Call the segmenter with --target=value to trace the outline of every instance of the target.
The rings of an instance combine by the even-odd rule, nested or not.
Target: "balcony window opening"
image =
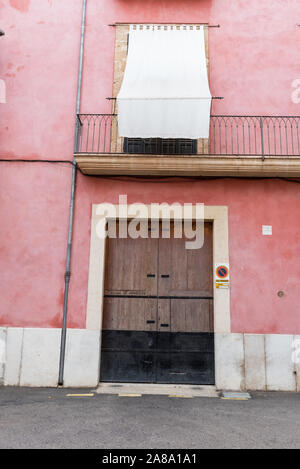
[[[124,138],[124,153],[131,154],[139,154],[174,155],[193,155],[197,154],[197,140],[193,139],[168,139],[152,138],[148,139],[134,138]]]

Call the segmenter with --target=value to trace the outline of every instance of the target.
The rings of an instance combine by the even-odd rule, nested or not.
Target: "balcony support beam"
[[[262,160],[261,155],[255,156],[245,156],[241,157],[229,156],[223,157],[211,155],[209,156],[199,156],[179,155],[173,156],[151,155],[104,154],[93,154],[77,153],[75,156],[76,161],[83,174],[90,175],[116,175],[153,176],[186,176],[193,177],[197,176],[210,177],[287,177],[300,178],[300,157],[271,157],[267,156]]]

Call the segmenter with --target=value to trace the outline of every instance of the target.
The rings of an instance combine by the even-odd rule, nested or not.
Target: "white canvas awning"
[[[193,139],[209,137],[209,127],[211,103],[211,95],[208,82],[205,49],[204,27],[181,26],[178,30],[176,26],[143,26],[137,25],[130,28],[128,54],[126,67],[123,82],[117,99],[118,107],[118,115],[119,135],[124,137],[145,138],[188,138]]]

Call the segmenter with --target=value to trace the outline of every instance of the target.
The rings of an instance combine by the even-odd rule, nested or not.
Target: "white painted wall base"
[[[285,391],[296,391],[300,392],[300,363],[296,364],[292,359],[294,341],[300,336],[273,334],[232,334],[216,334],[215,341],[216,365],[216,387],[220,390],[240,390]]]
[[[57,387],[58,381],[61,329],[44,328],[1,328],[0,333],[0,343],[4,344],[4,359],[2,365],[0,361],[0,383],[8,386]],[[67,334],[65,362],[64,387],[94,387],[98,385],[99,377],[100,333],[95,331],[68,329]]]
[[[6,340],[7,330],[4,328],[0,328],[0,385],[3,385],[4,383],[5,364],[6,356]]]
[[[300,336],[286,335],[279,335],[233,334],[224,334],[218,333],[215,338],[216,389],[221,390],[257,390],[300,391],[300,363],[295,364],[292,359],[294,340],[300,341]],[[61,329],[0,328],[0,385],[17,386],[56,387],[58,382],[59,360]],[[67,334],[64,381],[64,387],[97,387],[99,379],[100,343],[100,331],[77,329],[68,329]],[[300,359],[300,350],[297,357]]]
[[[244,357],[243,334],[219,334],[215,334],[215,380],[217,389],[222,390],[235,390],[244,389]]]
[[[100,331],[69,329],[67,333],[66,350],[66,358],[64,370],[64,386],[69,387],[91,387],[98,386],[99,381],[100,344]]]

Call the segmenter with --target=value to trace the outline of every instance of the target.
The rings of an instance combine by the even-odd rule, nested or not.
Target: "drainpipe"
[[[63,321],[61,335],[60,360],[59,365],[59,375],[58,384],[63,385],[66,340],[67,326],[67,319],[68,297],[71,272],[70,271],[71,257],[72,241],[73,231],[74,209],[76,178],[77,171],[75,158],[73,155],[72,181],[71,186],[70,208],[69,213],[69,223],[68,236],[67,253],[65,277],[64,302]],[[83,0],[82,9],[81,37],[80,44],[79,66],[78,71],[77,97],[76,106],[76,121],[74,141],[74,154],[76,154],[79,129],[79,123],[77,116],[80,112],[80,111],[82,76],[83,62],[84,40],[85,33],[86,11],[87,0]]]

